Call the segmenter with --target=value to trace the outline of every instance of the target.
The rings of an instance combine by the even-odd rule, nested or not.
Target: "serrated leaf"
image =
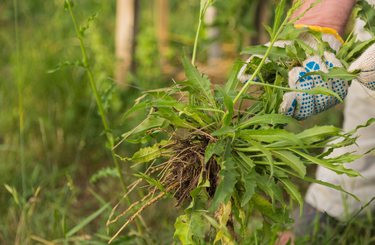
[[[86,25],[81,27],[80,28],[80,33],[83,37],[85,31],[89,28],[90,24],[97,16],[99,12],[94,13],[91,17],[90,15],[89,19],[86,21]]]
[[[301,218],[303,210],[303,203],[304,203],[300,192],[298,190],[296,186],[292,184],[290,180],[286,178],[279,178],[278,180],[282,183],[284,187],[287,192],[293,199],[299,203],[300,207],[300,213],[299,218]]]
[[[281,150],[279,151],[271,151],[271,152],[274,156],[278,158],[290,167],[295,171],[302,177],[304,177],[306,174],[306,167],[300,159],[300,158],[293,154],[292,152],[288,151]]]
[[[285,213],[279,208],[275,208],[275,212],[273,209],[272,204],[271,204],[266,200],[256,193],[255,192],[251,199],[252,202],[257,209],[265,216],[269,218],[274,222],[276,223],[280,223],[284,221],[285,219]]]
[[[271,169],[270,179],[271,177],[272,179],[274,172],[274,164],[270,151],[264,147],[261,143],[257,142],[250,137],[246,135],[242,135],[242,138],[252,145],[256,148],[258,148],[266,157],[270,165]]]
[[[85,67],[82,61],[83,60],[78,60],[76,61],[65,61],[58,64],[50,70],[47,71],[47,73],[53,73],[59,70],[60,70],[60,68],[68,66],[72,66]]]
[[[224,153],[225,149],[226,141],[222,139],[219,139],[217,142],[208,144],[208,145],[205,151],[205,162],[207,163],[212,156],[215,155],[220,156]]]
[[[275,167],[289,174],[297,177],[310,182],[315,183],[332,188],[345,193],[351,196],[357,200],[358,201],[360,201],[356,196],[346,191],[340,186],[336,186],[332,184],[322,181],[307,177],[306,176],[302,178],[299,175],[287,170],[277,166]]]
[[[174,225],[176,229],[174,234],[174,238],[177,238],[181,241],[183,245],[186,245],[195,244],[193,240],[193,236],[202,237],[204,237],[204,227],[205,225],[203,221],[200,213],[193,213],[190,218],[188,215],[182,215],[177,218],[175,223]]]
[[[230,157],[220,164],[221,166],[221,170],[218,175],[222,180],[221,181],[217,188],[210,207],[209,210],[212,211],[216,211],[218,208],[220,203],[221,203],[229,196],[231,196],[234,187],[237,182],[237,178],[239,175],[236,171],[235,163],[231,157]]]
[[[127,132],[121,135],[123,137],[128,137],[131,135],[132,137],[136,137],[147,136],[146,132],[147,132],[152,129],[157,128],[166,128],[169,124],[166,120],[157,116],[149,116],[151,117],[147,120],[141,125],[134,130],[134,129]]]
[[[252,197],[255,193],[256,181],[255,177],[256,177],[259,175],[253,168],[252,171],[246,175],[244,175],[243,180],[245,189],[245,193],[242,198],[241,205],[241,207],[243,207],[250,201]]]
[[[97,172],[97,173],[92,175],[90,179],[90,183],[93,184],[98,180],[102,178],[104,178],[109,177],[109,176],[118,178],[119,176],[118,171],[114,168],[107,167],[107,168],[102,169]]]
[[[134,154],[132,158],[128,159],[127,157],[126,160],[127,160],[135,162],[147,162],[155,159],[161,157],[163,152],[170,151],[172,150],[169,148],[159,148],[160,146],[164,146],[169,144],[173,142],[174,141],[170,141],[162,140],[160,143],[156,144],[155,144],[151,147],[146,147],[141,149]]]
[[[334,165],[326,160],[327,159],[320,159],[293,149],[289,149],[292,151],[308,160],[321,166],[331,170],[335,172],[340,175],[341,174],[345,174],[349,176],[350,177],[354,177],[359,176],[363,177],[361,174],[351,169],[347,169],[345,168],[341,165]]]
[[[189,79],[190,86],[199,91],[216,110],[216,102],[213,96],[210,86],[211,84],[208,79],[204,79],[197,70],[185,56],[184,51],[182,54],[182,61],[184,66],[185,72],[186,77]]]
[[[275,183],[272,180],[270,176],[270,180],[267,180],[264,176],[260,175],[259,174],[256,178],[257,186],[262,190],[269,196],[271,197],[272,201],[272,207],[274,212],[275,210],[275,198],[280,201],[280,202],[283,206],[285,209],[285,204],[283,199],[282,192],[278,188]]]
[[[236,128],[243,129],[248,127],[252,125],[268,124],[273,125],[282,124],[280,125],[287,124],[293,124],[300,125],[300,124],[296,119],[280,114],[264,114],[266,115],[255,116],[244,122],[238,125]]]

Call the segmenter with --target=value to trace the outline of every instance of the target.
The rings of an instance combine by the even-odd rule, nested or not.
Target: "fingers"
[[[294,67],[289,73],[289,87],[302,90],[310,90],[316,87],[323,87],[332,90],[338,94],[342,100],[347,96],[348,83],[340,79],[331,79],[326,82],[322,80],[321,76],[317,75],[312,75],[301,78],[303,76],[308,72],[320,70],[324,72],[328,72],[327,68],[338,67],[342,67],[342,65],[338,59],[336,59],[334,54],[326,52],[324,55],[325,62],[323,63],[322,59],[318,56],[309,56],[303,63],[303,67]],[[329,96],[318,94],[317,96],[302,92],[296,92],[294,93],[287,93],[284,95],[282,104],[280,105],[279,112],[282,112],[286,115],[292,116],[298,120],[304,120],[311,116],[326,110],[341,102],[333,96]],[[293,109],[289,108],[293,107]]]
[[[344,100],[348,92],[348,82],[341,79],[331,79],[328,81],[332,83],[332,91],[338,94],[341,99]],[[324,53],[325,63],[326,63],[328,68],[337,67],[343,67],[343,66],[340,61],[336,58],[334,54],[327,52]],[[335,97],[331,96],[332,100],[331,101],[331,107],[332,107],[340,103],[339,99]]]
[[[295,92],[288,92],[283,95],[283,100],[279,108],[279,114],[284,114],[287,116],[293,117],[296,104],[296,97],[297,93]]]
[[[310,94],[301,92],[296,92],[296,101],[298,105],[294,110],[293,117],[299,120],[303,120],[313,115],[314,111],[315,105],[314,97]],[[301,77],[307,73],[305,68],[301,67],[294,67],[289,73],[289,86],[292,88],[304,90],[311,90],[314,86],[313,77],[309,76],[302,78]]]
[[[356,61],[351,64],[348,70],[350,72],[352,72],[359,69],[361,71],[356,79],[363,84],[363,85],[372,90],[375,90],[375,44],[372,44]]]

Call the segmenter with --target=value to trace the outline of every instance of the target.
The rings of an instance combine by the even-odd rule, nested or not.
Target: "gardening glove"
[[[309,90],[315,87],[325,87],[335,92],[343,99],[346,97],[348,88],[348,83],[340,79],[331,79],[325,83],[319,75],[308,76],[298,80],[302,76],[308,72],[313,71],[321,70],[324,72],[328,72],[328,68],[337,67],[342,67],[341,62],[337,59],[333,53],[328,52],[324,52],[323,61],[318,55],[310,56],[303,62],[302,67],[296,67],[291,70],[288,75],[289,79],[289,87],[296,89]],[[328,109],[341,102],[336,97],[323,95],[313,95],[301,92],[289,92],[284,94],[283,101],[280,106],[279,113],[281,113],[295,118],[298,120],[302,120]],[[330,28],[323,28],[314,26],[296,25],[296,28],[308,27],[313,30],[323,32],[322,40],[328,43],[333,50],[338,51],[343,42],[341,38],[336,31]],[[308,33],[301,33],[298,38],[317,51],[318,46],[318,42]],[[239,78],[242,82],[246,83],[249,78],[249,75],[242,75],[247,66],[245,65],[240,72],[240,76]],[[291,44],[291,41],[286,40],[275,42],[274,46],[280,47],[284,47]],[[250,62],[253,57],[252,57],[246,62]]]
[[[350,65],[348,71],[351,72],[360,69],[359,76],[355,79],[354,80],[359,82],[369,89],[371,90],[375,90],[375,44],[372,44],[359,58]]]

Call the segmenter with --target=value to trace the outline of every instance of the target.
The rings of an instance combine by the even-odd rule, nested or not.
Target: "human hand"
[[[362,84],[366,87],[371,90],[375,90],[375,44],[372,44],[359,58],[350,65],[348,71],[352,72],[356,70],[360,70],[359,75],[355,80],[356,80]]]
[[[318,55],[308,56],[301,66],[296,67],[291,70],[288,75],[289,85],[290,88],[304,90],[310,90],[316,87],[324,87],[338,94],[342,100],[347,96],[348,83],[340,79],[331,79],[325,83],[322,79],[320,75],[312,75],[299,79],[304,75],[309,72],[320,70],[326,73],[330,67],[343,67],[339,60],[335,56],[335,54],[328,52],[324,52],[323,61]],[[289,92],[284,94],[283,101],[279,108],[279,112],[297,119],[298,120],[303,120],[311,116],[326,110],[334,106],[340,102],[340,100],[334,96],[314,95],[302,92]],[[310,26],[297,26],[297,28],[308,27],[313,30],[323,32],[322,39],[323,41],[328,43],[333,50],[338,51],[342,43],[342,40],[335,30],[329,28],[325,28]],[[301,33],[297,38],[317,51],[319,43],[313,36],[308,33]],[[245,84],[251,76],[245,73],[246,65],[240,71],[239,79]],[[292,43],[293,41],[285,40],[275,42],[274,46],[283,47]],[[246,62],[250,62],[253,57],[263,57],[258,55],[254,55]]]

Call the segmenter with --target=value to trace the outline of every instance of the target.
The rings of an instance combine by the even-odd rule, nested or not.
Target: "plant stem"
[[[82,35],[78,27],[71,5],[70,0],[66,0],[72,19],[75,27],[76,33],[80,43],[81,50],[83,57],[83,64],[87,71],[92,89],[93,90],[99,111],[104,127],[108,141],[110,142],[111,148],[114,146],[114,142],[113,135],[109,133],[109,129],[106,117],[105,118],[105,113],[103,109],[101,99],[97,90],[92,73],[91,69],[89,65],[87,55],[83,44]],[[122,173],[116,156],[113,150],[111,152],[119,177],[125,194],[128,192]],[[142,234],[142,230],[138,220],[136,220],[137,224],[138,231]],[[130,206],[132,203],[129,196],[126,197],[126,201]]]
[[[194,44],[194,46],[192,58],[192,63],[194,66],[196,56],[197,48],[198,41],[199,35],[199,34],[201,27],[202,19],[200,14],[200,16],[198,26],[195,39]]]
[[[24,117],[23,112],[24,114],[23,105],[23,95],[22,97],[23,84],[20,78],[20,50],[19,52],[20,47],[19,40],[18,17],[18,4],[17,0],[14,0],[14,13],[15,27],[16,49],[16,65],[17,67],[16,76],[18,92],[19,114],[19,118],[20,126],[19,124],[20,144],[21,169],[22,187],[22,192],[24,200],[26,201],[26,177],[24,149]]]
[[[272,39],[270,44],[263,58],[255,71],[251,77],[245,85],[241,90],[234,100],[233,103],[234,104],[236,103],[242,94],[246,92],[254,79],[260,71],[264,64],[265,64],[265,60],[266,60],[278,36],[287,23],[289,18],[290,18],[291,14],[288,13],[287,17],[285,19],[273,38]],[[262,85],[264,85],[263,82]]]

